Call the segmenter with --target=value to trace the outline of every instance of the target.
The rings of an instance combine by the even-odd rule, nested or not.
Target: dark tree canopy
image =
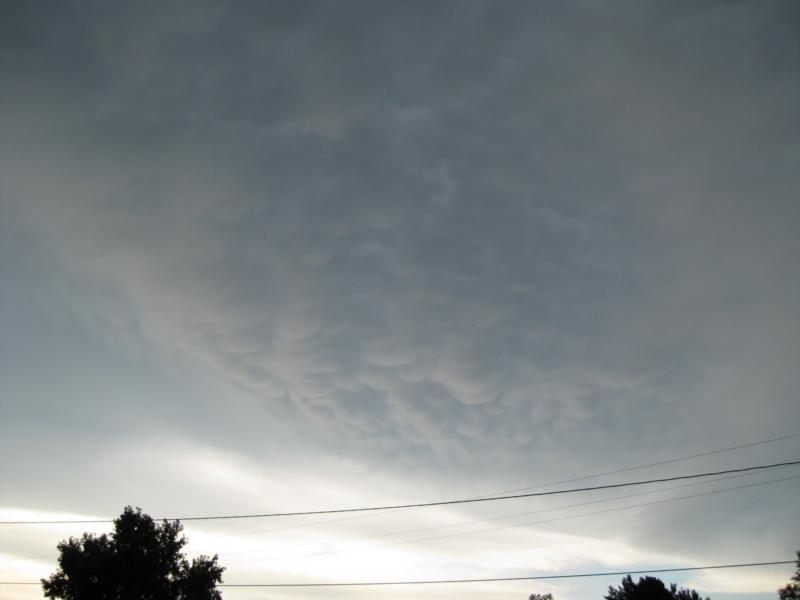
[[[797,553],[797,570],[790,580],[792,581],[778,591],[780,600],[800,600],[800,550]]]
[[[81,538],[71,538],[58,544],[60,569],[48,579],[41,579],[45,598],[69,600],[222,600],[216,585],[222,582],[223,568],[217,564],[218,557],[201,556],[189,562],[181,551],[187,540],[181,534],[182,526],[178,521],[157,523],[138,508],[126,507],[120,517],[115,520],[113,533],[96,536],[85,532]]]
[[[634,582],[628,574],[618,588],[610,587],[604,600],[704,600],[695,590],[682,589],[678,590],[676,584],[671,584],[668,588],[660,579],[648,576],[640,578],[638,582]]]

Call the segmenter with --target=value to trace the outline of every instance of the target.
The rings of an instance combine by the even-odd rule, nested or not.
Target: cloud
[[[73,4],[38,10],[33,3],[18,4],[4,29],[2,188],[8,256],[27,256],[31,273],[14,272],[15,281],[35,280],[108,344],[134,348],[165,370],[186,368],[193,378],[225,387],[225,402],[196,401],[193,425],[206,436],[216,423],[239,422],[215,438],[231,451],[264,455],[268,436],[282,434],[294,452],[330,452],[398,473],[449,473],[440,486],[541,479],[635,461],[630,456],[672,456],[688,445],[701,449],[783,433],[786,423],[797,421],[798,285],[796,276],[798,157],[795,9],[782,5],[712,3],[699,7],[513,4],[457,3],[382,5],[323,2],[192,6]],[[130,410],[130,402],[97,401],[89,409],[100,423],[112,423]]]

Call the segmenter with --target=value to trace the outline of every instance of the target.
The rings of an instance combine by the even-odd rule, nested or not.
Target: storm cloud
[[[193,399],[191,388],[164,402],[180,383],[153,383],[115,398],[39,398],[43,411],[72,408],[82,418],[44,425],[78,433],[85,417],[99,426],[87,437],[113,448],[116,423],[132,421],[129,438],[169,436],[146,415],[180,406],[179,437],[197,441],[216,428],[211,445],[235,455],[285,462],[335,456],[343,472],[415,478],[448,473],[432,490],[461,489],[466,493],[574,474],[780,435],[800,419],[797,397],[800,351],[800,280],[797,276],[800,170],[798,5],[790,2],[622,3],[588,2],[321,2],[13,3],[2,9],[2,132],[3,271],[16,290],[6,294],[4,322],[30,311],[34,330],[12,327],[2,343],[8,396],[2,406],[9,439],[46,448],[25,408],[31,367],[18,369],[16,344],[104,347],[123,364],[131,357],[173,382],[185,378],[217,386]],[[13,487],[8,505],[34,504],[43,510],[82,510],[77,496],[64,507],[24,480],[24,468],[4,465]],[[763,516],[753,517],[772,534],[772,554],[792,552],[799,531]],[[667,530],[660,549],[643,523],[628,539],[654,552],[674,549]],[[75,329],[45,333],[37,312],[51,310]],[[709,549],[728,535],[710,527],[703,532]],[[791,513],[782,495],[771,498],[776,514]],[[285,436],[285,445],[263,442],[261,435]],[[42,307],[21,309],[32,294]]]

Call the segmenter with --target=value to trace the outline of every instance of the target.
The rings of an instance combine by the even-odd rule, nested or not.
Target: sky
[[[4,0],[0,27],[0,520],[114,518],[128,504],[156,517],[299,511],[477,497],[794,435],[800,423],[800,235],[800,4],[792,0],[712,1],[250,1],[136,2]],[[227,583],[351,581],[507,577],[789,560],[800,547],[800,467],[732,478],[362,515],[186,522],[189,555],[218,552]],[[224,590],[224,599],[519,598],[550,591],[559,600],[599,599],[619,578],[381,588]],[[55,571],[56,543],[72,535],[108,530],[102,525],[1,526],[0,579],[34,581]],[[582,481],[596,485],[799,460],[800,436]],[[773,600],[794,569],[788,566],[664,575],[719,600]],[[10,600],[42,597],[36,586],[1,589]]]

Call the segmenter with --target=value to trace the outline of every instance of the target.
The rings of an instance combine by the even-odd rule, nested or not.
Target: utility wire
[[[362,582],[293,583],[285,584],[220,584],[220,587],[251,587],[289,588],[306,587],[342,587],[375,586],[416,585],[498,582],[585,578],[609,576],[650,574],[707,570],[740,568],[794,564],[796,560],[776,561],[703,566],[697,567],[684,567],[661,569],[629,571],[602,572],[567,574],[539,576],[507,577],[467,579],[432,580],[401,581]]]
[[[622,511],[642,507],[656,505],[748,488],[800,478],[800,475],[726,488],[647,502],[634,504],[573,515],[569,515],[542,520],[505,525],[480,530],[454,533],[429,537],[395,541],[350,548],[344,548],[312,553],[276,556],[228,563],[230,565],[248,564],[290,558],[300,558],[374,549],[382,547],[424,542],[485,533],[514,528],[555,522]]]
[[[500,496],[471,498],[419,503],[338,509],[276,513],[270,513],[184,517],[164,517],[157,520],[169,520],[190,521],[277,517],[322,514],[374,511],[460,504],[565,494],[642,485],[680,480],[692,479],[732,473],[741,473],[799,465],[800,461],[788,461],[778,463],[694,474],[595,486],[543,492]],[[0,525],[31,524],[101,523],[108,523],[114,520],[50,520],[48,521],[0,521]]]
[[[623,495],[601,500],[596,500],[563,506],[516,513],[476,520],[385,533],[343,540],[331,540],[288,546],[267,548],[233,552],[221,551],[225,556],[235,556],[280,550],[289,550],[338,543],[346,543],[405,534],[422,532],[506,519],[596,504],[606,503],[629,498],[655,494],[682,488],[708,484],[730,479],[745,477],[752,473],[744,473],[725,476],[711,480],[673,486],[651,491]],[[375,516],[374,514],[369,514],[317,521],[298,525],[263,529],[221,536],[226,538],[265,532],[273,532],[367,518]],[[800,437],[798,433],[712,451],[686,457],[677,458],[628,468],[621,470],[632,470],[669,462],[674,462],[768,443],[794,437]],[[46,558],[54,558],[53,553],[48,554],[15,558],[0,561],[4,564]],[[604,475],[596,474],[574,478],[566,481],[576,481]],[[521,489],[535,489],[556,484],[550,483]],[[398,509],[381,514],[390,514],[404,510]],[[273,560],[272,556],[263,560]],[[332,553],[339,552],[335,549]],[[500,494],[505,492],[494,492]]]
[[[748,477],[751,473],[729,475],[708,481],[695,482],[667,487],[656,490],[623,495],[609,498],[498,516],[483,519],[398,531],[342,540],[328,540],[294,545],[265,548],[234,552],[220,551],[223,556],[236,556],[323,546],[336,543],[341,544],[406,534],[417,533],[507,519],[612,502],[685,488],[714,483],[730,479]],[[351,548],[343,548],[308,554],[271,556],[257,559],[227,563],[235,565],[283,559],[332,554],[403,544],[422,542],[494,531],[502,529],[554,522],[612,512],[719,493],[785,481],[800,478],[800,475],[783,478],[684,496],[626,506],[612,509],[572,515],[539,521],[521,523],[487,529],[423,538],[419,538]],[[9,559],[3,563],[56,557],[52,554]]]
[[[714,455],[800,437],[800,433],[794,433],[748,443],[703,452],[634,466],[556,481],[538,484],[529,487],[509,489],[473,497],[480,498],[494,496],[538,489],[570,483],[658,466]],[[295,529],[359,519],[372,518],[374,514],[368,514],[315,521],[310,523],[305,523],[273,528],[265,528],[228,534],[222,537],[234,537]],[[391,514],[405,509],[396,509],[381,514]]]
[[[547,496],[627,487],[729,474],[755,471],[800,465],[800,460],[770,464],[677,476],[577,488],[530,493],[439,501],[378,506],[291,512],[183,517],[162,517],[157,520],[199,521],[299,516],[322,514],[365,512],[398,509],[440,506]],[[58,520],[36,521],[0,521],[0,525],[62,524],[79,523],[110,523],[114,520],[105,519],[103,520]]]
[[[566,479],[539,484],[529,487],[504,490],[470,498],[478,499],[523,491],[538,489],[611,475],[684,461],[767,444],[800,437],[800,432],[757,441],[664,460]],[[229,534],[223,537],[233,537],[243,535],[272,532],[359,519],[369,518],[374,515],[359,515],[340,518],[274,528],[261,529],[237,533]],[[70,520],[68,521],[30,521],[0,522],[0,525],[9,524],[58,524],[81,523],[109,523],[113,520]],[[399,508],[383,514],[389,514],[403,510],[405,508]],[[192,520],[192,518],[185,518],[182,520]]]
[[[328,587],[385,586],[416,585],[500,582],[569,579],[612,576],[654,574],[708,570],[743,568],[794,564],[796,560],[773,561],[689,567],[680,567],[661,569],[596,572],[535,576],[483,578],[403,581],[345,582],[293,583],[274,583],[218,584],[217,587],[240,588],[295,588]],[[0,581],[0,585],[41,585],[41,582],[13,581]]]
[[[221,552],[225,557],[268,552],[283,551],[304,548],[348,543],[398,535],[424,532],[494,521],[504,520],[519,517],[598,504],[602,504],[630,498],[656,494],[673,490],[710,484],[731,479],[751,476],[752,472],[725,476],[707,481],[694,482],[671,486],[655,490],[622,495],[609,498],[553,507],[498,516],[405,530],[395,531],[347,539],[335,539],[284,546],[229,552],[222,550]]]
[[[497,495],[514,493],[569,483],[572,483],[605,476],[623,473],[652,467],[665,465],[718,454],[732,451],[766,444],[793,438],[800,437],[800,433],[795,433],[754,442],[699,453],[645,464],[637,465],[599,473],[536,485],[537,486],[505,490],[491,494],[492,496]]]

